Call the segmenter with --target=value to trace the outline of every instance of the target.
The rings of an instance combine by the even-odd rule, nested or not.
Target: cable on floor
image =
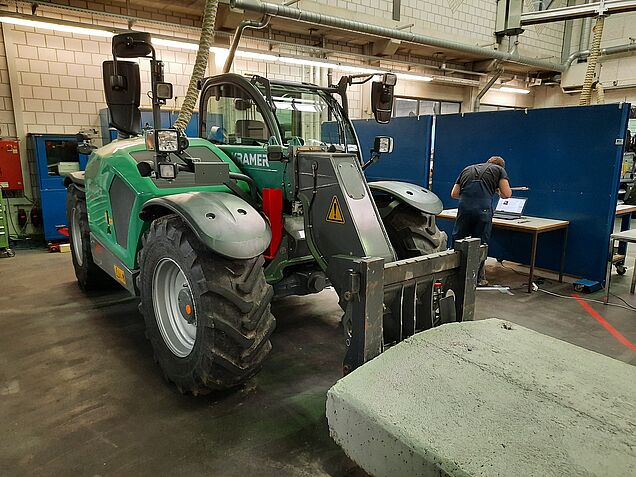
[[[636,311],[636,307],[635,307],[632,305],[631,305],[625,300],[621,297],[611,292],[610,291],[610,295],[611,295],[623,302],[624,304],[635,311]]]
[[[561,298],[576,300],[581,300],[589,302],[599,303],[599,304],[611,306],[618,307],[629,310],[629,311],[636,312],[636,307],[632,307],[631,305],[623,305],[615,303],[611,303],[598,300],[594,299],[578,297],[574,297],[553,292],[540,288],[536,287],[535,290],[550,295]]]

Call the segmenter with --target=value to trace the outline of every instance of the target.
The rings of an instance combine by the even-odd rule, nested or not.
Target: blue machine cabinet
[[[117,139],[118,134],[116,130],[110,126],[110,117],[108,109],[106,108],[100,110],[100,118],[103,142],[105,144]],[[161,128],[170,128],[178,118],[179,112],[170,110],[162,110],[161,115]],[[199,137],[198,126],[198,112],[193,112],[191,120],[185,130],[187,137]],[[141,127],[153,126],[152,110],[141,109]]]
[[[30,147],[37,166],[43,221],[44,233],[46,241],[60,241],[68,238],[59,232],[58,227],[66,225],[66,190],[63,184],[64,177],[69,172],[75,170],[84,170],[88,159],[88,155],[78,154],[78,141],[75,135],[36,134],[29,137]]]

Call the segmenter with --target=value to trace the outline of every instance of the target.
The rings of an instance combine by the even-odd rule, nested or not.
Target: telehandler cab
[[[393,181],[366,183],[360,145],[347,112],[347,86],[372,80],[373,111],[378,122],[389,122],[396,78],[393,74],[344,76],[337,85],[327,87],[224,74],[200,80],[200,138],[186,138],[180,128],[159,129],[159,109],[172,95],[172,86],[164,81],[162,61],[157,60],[149,33],[131,32],[113,37],[113,60],[103,63],[104,85],[112,124],[120,133],[120,138],[93,151],[85,171],[68,176],[68,214],[73,262],[79,286],[84,290],[96,289],[114,280],[138,297],[156,359],[166,377],[181,390],[196,393],[235,387],[257,372],[271,349],[270,336],[276,325],[269,306],[274,297],[316,293],[331,285],[338,292],[347,349],[343,366],[345,374],[413,333],[447,322],[472,319],[476,273],[485,251],[477,239],[457,242],[454,250],[447,250],[447,237],[435,225],[435,215],[442,210],[441,201],[423,186]],[[140,76],[138,63],[121,58],[148,58],[151,62],[152,103],[156,129],[140,130]],[[392,138],[378,137],[373,147],[373,160],[392,149]]]

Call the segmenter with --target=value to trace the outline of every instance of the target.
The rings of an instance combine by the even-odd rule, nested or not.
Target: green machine
[[[161,105],[172,96],[172,86],[163,80],[163,64],[157,59],[148,33],[131,32],[113,37],[113,60],[104,63],[104,85],[112,122],[122,137],[92,152],[85,172],[72,173],[66,180],[72,256],[78,283],[83,290],[98,289],[116,281],[139,299],[153,353],[165,376],[183,391],[198,393],[237,386],[256,373],[269,353],[276,321],[269,308],[273,297],[316,293],[331,285],[337,291],[343,311],[343,333],[347,349],[343,364],[345,374],[413,333],[447,322],[472,319],[476,273],[485,250],[476,240],[459,242],[454,250],[446,250],[446,236],[435,225],[435,214],[441,212],[441,202],[433,193],[417,185],[391,181],[366,183],[357,135],[347,114],[347,87],[372,80],[372,105],[377,121],[389,122],[396,78],[393,74],[347,76],[331,87],[271,81],[259,76],[248,78],[232,74],[197,79],[198,61],[192,82],[199,85],[199,138],[187,138],[178,127],[139,131],[140,72],[138,63],[121,58],[149,58],[151,65],[153,115],[158,126]],[[374,160],[392,148],[392,138],[378,137],[374,146]],[[184,103],[195,105],[197,89]],[[185,124],[192,109],[183,108]]]
[[[2,193],[2,188],[0,188],[0,253],[9,254],[11,253],[9,247],[9,231],[7,219],[7,214],[10,213],[6,210]]]

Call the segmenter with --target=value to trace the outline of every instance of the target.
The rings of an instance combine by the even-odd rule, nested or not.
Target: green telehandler
[[[447,322],[472,319],[476,272],[486,250],[475,240],[457,242],[454,250],[447,250],[447,237],[435,225],[435,215],[441,211],[441,201],[423,186],[392,181],[367,183],[362,170],[393,147],[391,137],[376,137],[372,161],[364,165],[357,136],[347,113],[347,86],[372,80],[372,99],[375,118],[382,123],[390,120],[395,74],[344,76],[336,86],[323,87],[226,73],[196,81],[200,90],[199,113],[199,138],[186,138],[180,127],[160,129],[160,108],[172,95],[172,85],[164,81],[163,70],[148,33],[130,32],[113,37],[113,60],[103,64],[104,86],[112,124],[119,132],[120,138],[92,152],[86,170],[67,177],[67,210],[73,262],[79,286],[84,290],[98,289],[115,281],[140,299],[140,308],[157,361],[167,379],[184,392],[198,393],[235,387],[257,373],[271,348],[270,337],[276,325],[269,306],[274,297],[318,293],[330,285],[337,291],[344,314],[342,322],[347,349],[342,368],[347,373],[413,333]],[[151,65],[151,92],[155,129],[140,130],[140,75],[138,62],[121,59],[149,58]]]

